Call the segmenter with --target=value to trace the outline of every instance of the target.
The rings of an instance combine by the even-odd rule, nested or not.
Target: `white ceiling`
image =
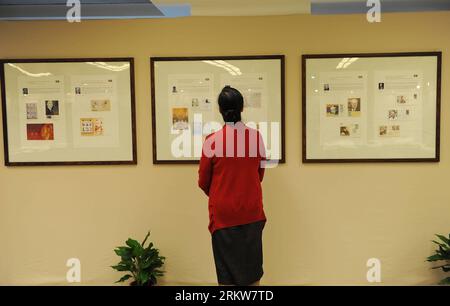
[[[151,3],[164,5],[179,4],[190,4],[192,10],[191,12],[193,16],[245,16],[268,15],[310,14],[310,0],[155,0]]]

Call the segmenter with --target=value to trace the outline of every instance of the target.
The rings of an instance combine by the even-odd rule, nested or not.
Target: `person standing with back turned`
[[[202,156],[200,161],[198,185],[209,198],[209,230],[212,236],[212,245],[218,281],[219,285],[258,285],[263,273],[262,232],[266,221],[263,208],[261,183],[264,176],[265,149],[261,135],[257,130],[247,127],[241,120],[244,103],[243,97],[239,91],[226,85],[221,92],[218,99],[220,112],[226,124],[218,131],[207,136],[203,145]]]

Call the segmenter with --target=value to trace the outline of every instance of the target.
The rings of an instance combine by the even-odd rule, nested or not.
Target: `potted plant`
[[[435,235],[440,239],[432,242],[439,246],[435,253],[435,254],[427,258],[427,262],[437,262],[437,261],[441,262],[439,266],[434,267],[431,269],[437,269],[441,268],[445,272],[450,272],[450,234],[448,238],[442,235]],[[444,285],[450,285],[450,277],[448,277],[442,280],[441,280],[439,284]]]
[[[150,242],[146,248],[145,243],[150,235],[149,231],[142,243],[130,238],[126,242],[126,246],[119,246],[114,251],[117,255],[121,257],[121,261],[116,265],[111,267],[114,269],[121,272],[129,272],[115,283],[123,282],[131,278],[134,281],[130,282],[132,286],[152,286],[157,284],[157,278],[164,275],[164,271],[160,270],[164,263],[165,257],[159,256],[159,250],[153,247],[153,243]]]

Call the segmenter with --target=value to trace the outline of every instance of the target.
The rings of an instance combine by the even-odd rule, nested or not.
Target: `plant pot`
[[[155,284],[149,280],[144,286],[143,284],[142,287],[151,287],[157,285]],[[142,286],[140,285],[138,285],[136,281],[134,281],[130,283],[130,286]]]

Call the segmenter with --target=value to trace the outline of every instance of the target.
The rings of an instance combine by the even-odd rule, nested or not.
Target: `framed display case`
[[[136,164],[135,100],[134,89],[134,62],[132,58],[85,58],[81,59],[3,59],[0,63],[5,166],[66,165]]]
[[[303,163],[339,162],[438,162],[440,147],[440,102],[441,80],[441,52],[406,53],[303,55],[302,60],[302,123]]]
[[[250,126],[258,129],[264,138],[268,160],[285,163],[284,110],[284,55],[267,55],[265,56],[233,56],[211,57],[157,57],[151,58],[151,86],[152,108],[153,146],[153,160],[155,164],[187,163],[193,164],[198,163],[201,156],[202,142],[207,135],[223,126],[223,121],[219,111],[217,98],[222,88],[227,85],[238,89],[244,97],[244,109],[242,115],[243,122]]]

